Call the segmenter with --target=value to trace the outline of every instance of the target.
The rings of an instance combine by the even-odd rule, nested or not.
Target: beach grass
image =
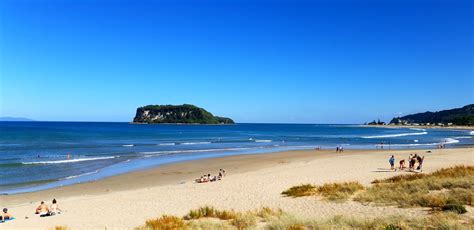
[[[205,206],[194,210],[190,210],[188,214],[183,218],[187,220],[188,220],[204,218],[215,218],[223,220],[235,219],[238,215],[239,214],[232,210],[229,211],[225,210],[219,210],[209,206]]]
[[[164,215],[159,218],[146,221],[145,225],[137,229],[157,229],[168,230],[185,229],[186,225],[183,219],[179,217],[166,215]]]
[[[429,174],[406,175],[393,177],[387,179],[373,181],[374,185],[366,189],[364,192],[357,195],[354,200],[365,203],[372,203],[386,205],[395,205],[401,207],[429,207],[434,210],[453,211],[457,213],[465,213],[464,205],[473,205],[474,199],[474,167],[470,166],[457,166],[438,170]]]
[[[358,182],[329,183],[318,186],[310,184],[304,184],[292,187],[282,192],[282,195],[290,197],[315,196],[321,196],[327,200],[336,201],[344,201],[350,198],[354,200],[365,204],[370,203],[381,205],[394,205],[400,207],[429,207],[437,211],[449,211],[461,214],[466,212],[464,205],[468,205],[472,206],[474,202],[474,166],[455,166],[453,167],[441,169],[429,174],[424,174],[420,173],[414,174],[401,175],[379,180],[374,180],[371,187],[365,188]]]
[[[318,218],[306,219],[298,218],[282,211],[268,208],[263,208],[259,210],[242,212],[226,211],[236,213],[232,219],[220,219],[218,216],[214,217],[206,217],[202,216],[196,219],[190,219],[172,216],[163,216],[155,220],[150,220],[143,226],[137,229],[162,229],[166,230],[177,229],[263,229],[278,230],[289,229],[293,230],[308,229],[385,229],[389,230],[394,229],[474,229],[474,219],[469,217],[461,216],[451,212],[437,212],[432,215],[424,217],[391,216],[375,218],[359,218],[340,216],[334,216],[330,218]],[[219,210],[219,212],[224,212],[224,210]]]
[[[65,226],[55,226],[55,227],[51,229],[55,230],[69,230],[69,228]]]
[[[309,184],[301,184],[303,185],[294,186],[282,192],[282,196],[283,195],[290,197],[295,197],[310,196],[315,194],[316,192],[316,186]]]
[[[297,186],[292,187],[289,189],[282,192],[282,195],[293,197],[311,196],[315,195],[319,195],[329,200],[336,201],[341,201],[346,200],[357,191],[364,189],[364,187],[358,182],[344,182],[342,183],[326,183],[321,186],[317,186],[309,184],[305,184]]]

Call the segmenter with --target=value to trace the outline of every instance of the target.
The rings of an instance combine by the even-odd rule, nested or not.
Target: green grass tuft
[[[308,184],[301,184],[303,185],[295,186],[294,186],[287,190],[282,192],[282,195],[284,195],[288,197],[295,197],[310,196],[315,194],[316,192],[316,188],[314,185]]]

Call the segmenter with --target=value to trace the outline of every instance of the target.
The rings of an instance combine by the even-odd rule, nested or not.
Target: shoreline
[[[125,190],[121,187],[116,187],[117,181],[123,180],[120,178],[132,178],[136,176],[145,176],[151,173],[156,174],[156,171],[166,171],[170,168],[181,168],[181,166],[194,166],[195,162],[203,162],[204,164],[216,160],[223,160],[228,159],[234,161],[249,156],[249,158],[261,159],[260,155],[267,155],[272,154],[279,157],[284,157],[280,154],[294,153],[292,156],[293,160],[297,160],[301,157],[313,157],[317,155],[319,157],[325,157],[330,155],[329,153],[338,154],[332,149],[321,149],[317,150],[310,148],[303,149],[291,149],[262,152],[234,154],[200,158],[181,160],[158,164],[153,166],[102,177],[98,177],[94,179],[71,183],[66,182],[63,184],[50,187],[46,185],[53,183],[55,184],[63,180],[51,180],[45,183],[34,184],[30,186],[15,188],[13,190],[19,189],[24,190],[28,190],[31,188],[46,186],[46,188],[36,189],[31,189],[31,191],[10,193],[0,193],[0,198],[4,196],[11,196],[25,194],[29,194],[58,190],[66,189],[69,187],[79,185],[86,185],[92,183],[99,183],[105,180],[112,188],[120,190]],[[429,151],[438,149],[420,146],[416,146],[413,148],[391,148],[388,145],[388,148],[382,149],[346,149],[344,153],[347,154],[352,154],[389,151]],[[450,149],[455,149],[474,148],[474,145],[469,144],[461,146],[451,146]],[[201,175],[209,174],[203,170]],[[160,179],[161,182],[169,182],[164,179]],[[142,183],[137,185],[143,187]],[[91,189],[88,191],[95,191],[95,189]],[[13,191],[9,189],[5,191]],[[310,153],[315,153],[316,155],[314,155]]]
[[[332,203],[310,198],[301,198],[295,199],[281,196],[281,192],[292,186],[305,183],[321,184],[331,182],[358,181],[364,185],[368,185],[374,180],[407,173],[387,170],[388,156],[393,154],[397,159],[405,158],[411,153],[418,153],[426,156],[424,172],[431,172],[440,168],[461,164],[474,165],[472,157],[473,148],[455,148],[449,149],[399,150],[347,150],[342,153],[337,153],[333,150],[302,150],[260,154],[238,155],[176,163],[111,177],[96,181],[29,193],[0,196],[1,204],[8,208],[17,219],[1,225],[6,228],[32,228],[49,229],[58,225],[81,229],[100,228],[133,228],[142,224],[147,220],[165,214],[182,216],[191,209],[207,205],[223,209],[232,209],[240,211],[252,210],[262,207],[281,208],[286,211],[303,217],[344,215],[359,217],[376,217],[387,214],[414,216],[427,215],[423,209],[401,209],[394,207],[365,206],[356,202]],[[50,202],[53,198],[57,199],[64,213],[53,217],[41,218],[31,213],[41,200]],[[201,184],[193,183],[192,180],[208,173],[215,175],[221,167],[228,173],[221,181]],[[125,219],[120,211],[125,207],[131,215],[131,219]]]

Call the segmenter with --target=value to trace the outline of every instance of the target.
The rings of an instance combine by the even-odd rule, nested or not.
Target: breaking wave
[[[184,143],[180,143],[180,145],[196,145],[207,144],[211,144],[211,142],[182,142]]]
[[[73,163],[87,161],[103,160],[108,159],[112,159],[117,157],[115,156],[111,156],[107,157],[97,157],[85,158],[81,158],[65,160],[46,161],[28,162],[20,162],[25,165],[38,164],[56,164],[69,163]]]
[[[259,143],[266,142],[272,142],[272,140],[255,140],[255,142]]]
[[[410,133],[406,133],[392,134],[384,135],[368,136],[363,136],[362,138],[368,139],[377,138],[385,138],[398,137],[407,136],[420,135],[424,135],[428,134],[425,130],[424,132]]]

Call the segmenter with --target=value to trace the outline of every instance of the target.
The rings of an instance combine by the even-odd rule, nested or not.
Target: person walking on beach
[[[389,159],[390,167],[391,165],[391,170],[394,170],[395,158],[393,154]]]

